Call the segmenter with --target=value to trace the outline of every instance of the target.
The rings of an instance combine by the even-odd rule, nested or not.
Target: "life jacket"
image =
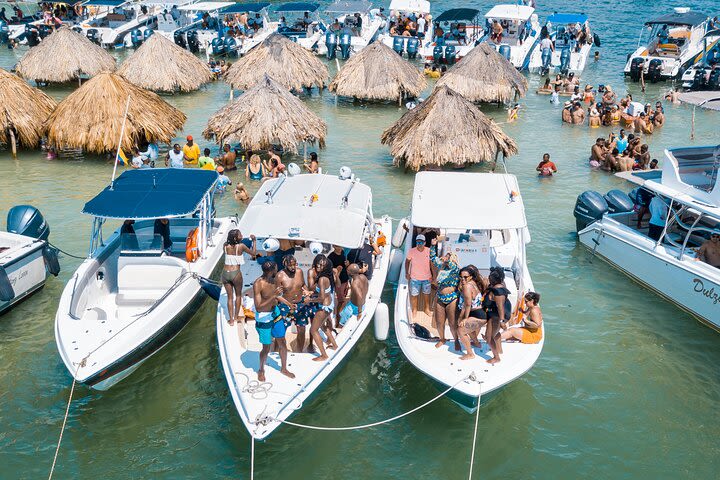
[[[512,316],[510,324],[513,325],[521,323],[524,319],[525,315],[523,312],[525,308],[525,304],[524,295],[520,296],[517,302],[514,315]]]
[[[186,249],[185,251],[186,261],[191,263],[196,261],[199,257],[198,239],[199,233],[198,228],[193,228],[188,234],[186,238]]]

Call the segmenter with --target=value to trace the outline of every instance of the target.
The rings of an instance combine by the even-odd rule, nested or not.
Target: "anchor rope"
[[[480,410],[480,406],[482,394],[482,382],[479,382],[480,388],[478,399],[478,404],[476,412],[472,445],[470,461],[469,474],[468,480],[472,480],[473,469],[476,446],[477,432],[478,427]]]
[[[85,365],[85,358],[82,361],[78,363],[73,379],[69,396],[63,421],[52,464],[51,469],[49,473],[48,480],[51,480],[53,476],[61,444],[66,426],[70,408],[76,384],[76,378],[80,368]]]

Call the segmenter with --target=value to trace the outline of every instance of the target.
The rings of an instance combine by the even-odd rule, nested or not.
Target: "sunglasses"
[[[470,279],[471,277],[467,275],[461,275],[460,278],[464,280]]]
[[[425,241],[423,240],[417,240],[416,243],[418,245],[424,245],[425,243]]]

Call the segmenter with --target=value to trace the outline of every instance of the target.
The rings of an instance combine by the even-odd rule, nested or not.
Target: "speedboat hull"
[[[0,250],[0,296],[0,314],[7,312],[15,305],[44,286],[48,275],[43,253],[46,243],[32,238],[0,231],[0,246],[8,245],[7,250]]]

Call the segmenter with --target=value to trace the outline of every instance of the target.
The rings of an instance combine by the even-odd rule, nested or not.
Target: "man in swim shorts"
[[[365,275],[360,273],[360,268],[355,264],[350,264],[347,269],[350,280],[350,297],[349,301],[340,313],[340,322],[342,326],[354,315],[359,318],[362,314],[364,305],[369,287],[369,282]]]
[[[274,339],[276,341],[281,360],[281,373],[291,378],[296,377],[287,368],[287,346],[285,341],[286,325],[276,314],[279,301],[290,307],[291,304],[281,296],[282,289],[276,284],[277,266],[273,261],[268,261],[262,264],[262,274],[253,284],[253,294],[255,313],[255,326],[262,348],[259,355],[258,381],[266,381],[264,367]]]
[[[297,261],[294,255],[288,255],[283,258],[283,269],[277,274],[277,283],[282,289],[284,298],[295,306],[292,308],[280,306],[283,314],[286,320],[285,324],[288,326],[294,321],[297,327],[297,352],[303,352],[306,338],[306,327],[314,315],[314,311],[310,312],[310,306],[304,303],[304,299],[303,292],[306,285],[303,272],[297,265]]]

